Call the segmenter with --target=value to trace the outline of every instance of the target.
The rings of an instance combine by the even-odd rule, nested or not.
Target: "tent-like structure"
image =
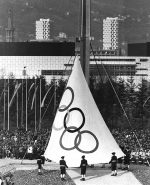
[[[65,159],[69,167],[79,167],[82,154],[85,155],[87,160],[89,164],[107,163],[110,161],[112,152],[116,152],[117,157],[122,157],[124,155],[112,135],[103,119],[101,114],[98,109],[90,91],[82,71],[79,59],[77,57],[74,64],[72,71],[58,109],[54,121],[51,136],[47,147],[45,153],[45,157],[53,161],[58,163],[61,157],[61,156],[65,156]]]

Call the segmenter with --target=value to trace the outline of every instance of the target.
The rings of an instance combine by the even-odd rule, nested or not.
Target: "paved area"
[[[68,175],[70,176],[75,183],[77,185],[111,185],[141,185],[141,184],[135,177],[131,172],[122,171],[118,171],[118,176],[110,176],[110,170],[104,169],[98,169],[94,170],[94,167],[93,169],[89,169],[87,170],[86,181],[80,181],[81,176],[80,173],[80,169],[73,169],[67,170]]]
[[[32,170],[37,169],[37,160],[24,160],[12,159],[6,158],[4,159],[0,159],[0,170],[6,168],[6,170],[9,168],[15,168],[17,170]],[[53,170],[59,170],[59,165],[53,162],[47,162],[47,160],[44,166],[44,169]]]
[[[106,167],[107,168],[94,167],[96,168],[88,168],[87,171],[86,177],[86,181],[80,181],[81,176],[80,173],[80,168],[71,168],[67,169],[67,172],[68,174],[72,179],[75,183],[77,185],[121,185],[142,185],[135,177],[132,172],[122,171],[118,171],[118,176],[110,176],[111,171],[110,169]],[[7,159],[0,159],[0,172],[3,172],[9,170],[19,170],[32,170],[37,169],[37,165],[36,160],[25,160]],[[45,169],[50,170],[59,170],[59,165],[55,163],[51,162],[46,162],[44,166]]]

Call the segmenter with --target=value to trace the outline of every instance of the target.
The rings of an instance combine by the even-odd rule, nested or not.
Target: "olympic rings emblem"
[[[72,88],[68,86],[65,90],[64,92],[64,94],[66,90],[70,90],[71,94],[72,94],[72,98],[69,104],[63,108],[61,107],[58,108],[59,111],[62,112],[68,109],[71,105],[74,99],[74,92]]]
[[[63,132],[60,138],[60,142],[59,142],[61,147],[65,150],[72,150],[78,147],[76,146],[79,145],[81,141],[81,135],[80,133],[79,135],[80,131],[78,131],[79,136],[79,140],[78,141],[74,146],[70,148],[66,148],[62,143],[62,139],[66,131],[68,131],[69,128],[69,130],[73,129],[77,129],[78,128],[74,126],[70,126],[72,127],[69,127],[63,131]]]
[[[64,120],[64,124],[65,130],[66,128],[68,132],[73,133],[80,130],[84,125],[85,123],[85,118],[84,114],[81,109],[80,109],[76,107],[70,109],[69,110],[65,115]],[[67,128],[67,124],[69,120],[68,118],[66,122],[66,119],[71,111],[72,111],[76,110],[80,112],[82,116],[83,120],[81,126],[79,128],[72,130],[71,130]]]
[[[68,86],[65,90],[70,90],[72,97],[68,105],[62,105],[59,107],[57,111],[62,112],[67,111],[67,112],[64,117],[64,125],[62,127],[58,128],[56,128],[53,124],[53,128],[58,131],[64,128],[64,130],[61,135],[59,143],[61,147],[65,150],[70,150],[77,149],[79,152],[86,153],[86,154],[95,152],[98,148],[99,146],[99,142],[96,136],[92,132],[87,130],[81,131],[79,130],[84,126],[85,122],[85,116],[83,112],[80,108],[76,107],[74,107],[70,109],[68,108],[72,105],[74,98],[74,92],[72,88]],[[87,133],[91,135],[95,139],[96,143],[95,147],[91,150],[89,151],[85,151],[79,148],[79,146],[81,142],[81,135],[85,133]],[[73,111],[79,111],[82,116],[83,119],[81,125],[79,127],[71,126],[67,127],[68,121],[69,123],[70,116],[70,112],[72,112]],[[74,146],[69,148],[65,147],[62,142],[63,138],[63,137],[66,132],[73,133],[77,132],[77,134],[74,141]]]
[[[98,148],[99,146],[99,142],[97,138],[91,131],[86,130],[79,132],[80,134],[79,136],[79,134],[77,135],[74,142],[75,145],[77,150],[83,153],[86,153],[87,154],[95,152]],[[91,134],[94,138],[96,142],[96,145],[94,149],[89,151],[84,151],[78,147],[80,143],[79,141],[81,141],[80,137],[81,139],[81,136],[80,135],[83,134],[83,133],[87,133]],[[79,139],[78,143],[77,144],[78,137]]]
[[[63,129],[64,127],[64,125],[58,128],[54,125],[52,126],[54,130],[58,131]],[[68,114],[66,121],[66,126],[67,124],[68,123],[70,118],[69,109],[67,109],[67,116]],[[61,105],[57,110],[57,112],[61,109],[65,109],[66,107],[66,105]],[[57,114],[58,113],[56,113],[56,114]]]
[[[65,147],[62,143],[62,140],[65,133],[66,132],[69,130],[77,130],[77,127],[71,126],[69,127],[63,131],[63,132],[60,138],[60,142],[59,142],[61,147],[65,150],[71,150],[76,149],[80,152],[85,153],[87,154],[92,153],[96,151],[99,145],[99,143],[97,137],[91,132],[87,130],[81,131],[78,130],[77,132],[78,132],[77,136],[75,138],[74,142],[74,146],[69,148]],[[83,133],[87,133],[91,134],[94,138],[96,142],[96,144],[95,148],[89,151],[86,151],[79,148],[79,146],[81,142],[81,136]]]

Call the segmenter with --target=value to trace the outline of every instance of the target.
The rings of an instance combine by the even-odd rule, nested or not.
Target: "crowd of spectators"
[[[7,158],[5,157],[12,158],[21,159],[26,158],[24,159],[28,158],[30,159],[35,158],[35,160],[38,156],[43,154],[45,149],[45,146],[47,142],[47,138],[49,137],[49,133],[50,133],[48,130],[44,129],[40,131],[34,132],[30,130],[28,131],[23,130],[25,129],[18,129],[14,131],[2,130],[0,130],[0,158]],[[32,153],[32,155],[29,154]]]
[[[150,130],[148,129],[140,129],[136,130],[126,129],[114,129],[111,131],[118,144],[123,147],[126,148],[128,147],[131,151],[132,152],[135,154],[135,153],[139,153],[139,155],[143,155],[145,154],[149,156],[150,156]]]
[[[146,164],[150,163],[150,129],[139,129],[135,130],[129,129],[112,129],[111,133],[112,133],[117,142],[125,154],[126,154],[126,150],[130,151],[130,160],[132,163],[139,164]]]
[[[23,129],[18,129],[14,131],[2,130],[0,130],[0,158],[7,158],[5,157],[11,158],[22,159],[26,158],[31,159],[37,159],[39,155],[43,155],[46,146],[49,139],[48,139],[50,135],[50,130],[46,129],[43,129],[39,131],[35,132],[30,130],[26,131]],[[119,145],[124,151],[128,148],[131,152],[130,151],[131,156],[131,160],[137,162],[135,161],[140,159],[138,158],[146,159],[144,158],[149,158],[150,160],[150,130],[148,129],[140,129],[136,130],[126,129],[112,129],[111,132],[115,139]]]

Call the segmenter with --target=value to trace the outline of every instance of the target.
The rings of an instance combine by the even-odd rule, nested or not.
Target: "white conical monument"
[[[111,154],[112,152],[116,152],[116,157],[121,157],[124,155],[112,135],[103,119],[101,114],[98,109],[90,91],[81,68],[80,62],[77,56],[74,64],[73,69],[60,103],[59,108],[56,114],[53,125],[51,136],[47,147],[45,153],[45,157],[53,161],[58,163],[61,157],[61,156],[65,156],[65,159],[69,167],[78,167],[80,164],[81,156],[85,155],[87,159],[89,164],[106,163],[110,162]]]

